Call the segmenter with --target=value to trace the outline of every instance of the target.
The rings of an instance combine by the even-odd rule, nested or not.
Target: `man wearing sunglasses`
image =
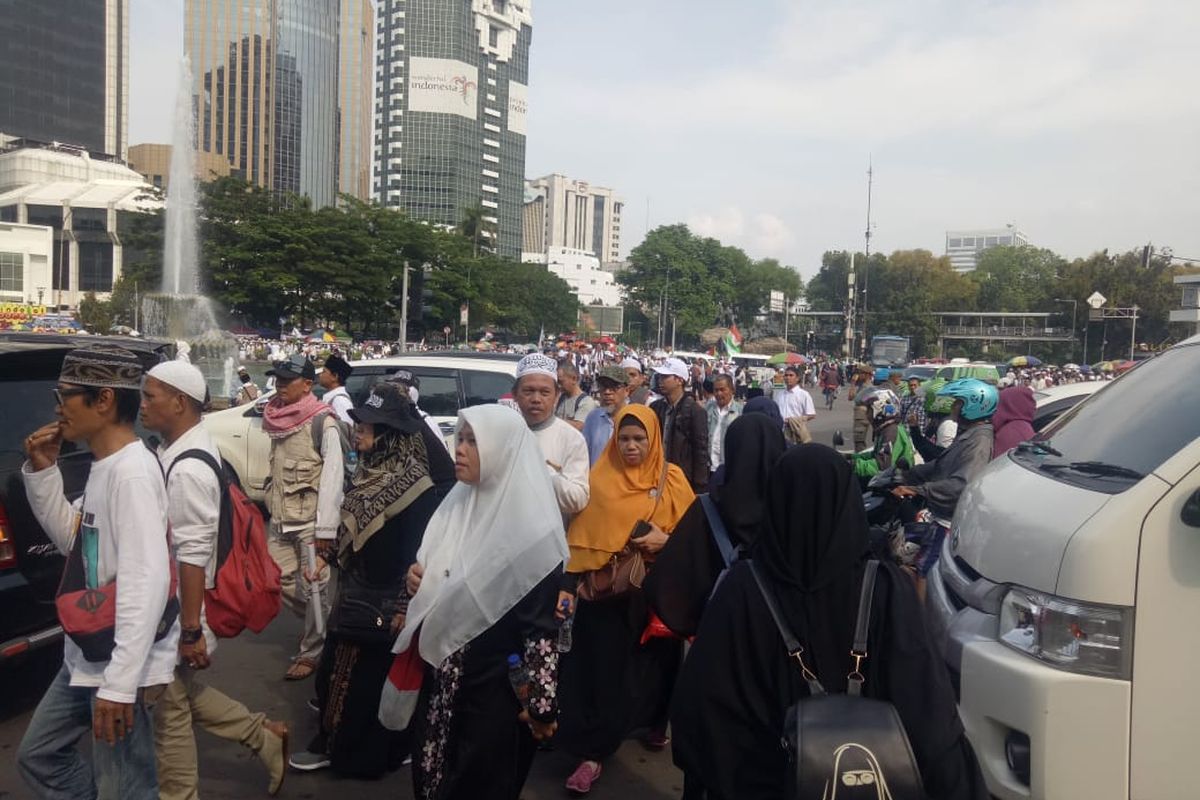
[[[335,543],[343,495],[343,456],[338,423],[325,404],[311,393],[316,374],[314,364],[303,354],[294,354],[285,361],[276,361],[267,375],[275,378],[276,394],[263,409],[263,429],[271,439],[270,468],[265,500],[271,516],[268,544],[271,556],[280,566],[283,602],[304,620],[304,634],[285,679],[299,681],[315,673],[324,644],[324,622],[329,610],[328,584],[329,570],[310,560],[310,545],[320,555],[329,557]],[[314,433],[313,424],[320,424],[320,430]],[[319,604],[310,600],[319,597]]]
[[[58,420],[33,432],[24,442],[28,460],[21,471],[30,505],[41,526],[69,562],[60,593],[79,590],[79,603],[58,606],[66,631],[63,666],[39,704],[20,744],[16,761],[23,777],[40,797],[158,798],[151,707],[172,679],[180,632],[177,601],[171,594],[165,489],[157,460],[133,431],[139,408],[143,369],[136,355],[125,348],[99,345],[73,350],[65,357],[54,395]],[[64,496],[63,479],[56,463],[63,439],[86,444],[94,459],[82,498],[70,504]],[[90,767],[75,746],[90,729],[94,737]],[[102,612],[111,603],[113,618],[106,629]],[[81,626],[77,606],[92,615]]]

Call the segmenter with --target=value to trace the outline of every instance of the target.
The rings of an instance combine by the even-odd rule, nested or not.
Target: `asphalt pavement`
[[[205,681],[255,710],[265,712],[269,718],[286,720],[291,726],[292,747],[302,749],[317,729],[316,715],[305,707],[313,693],[313,679],[296,683],[281,679],[301,632],[300,621],[284,610],[266,631],[258,635],[248,633],[220,643]],[[34,797],[16,771],[16,749],[37,703],[57,669],[59,656],[54,652],[37,654],[0,671],[0,793],[0,800],[23,800]],[[681,796],[683,775],[672,765],[670,750],[653,754],[632,740],[604,765],[604,772],[590,795],[598,800],[664,800]],[[241,747],[198,730],[201,797],[212,800],[266,796],[267,773],[254,755]],[[412,796],[410,768],[405,767],[375,782],[341,779],[327,771],[304,774],[290,771],[279,797],[305,800],[338,796],[360,800],[406,800]],[[548,800],[568,797],[562,785],[576,764],[571,757],[561,751],[539,752],[522,797],[526,800]],[[841,430],[849,442],[853,415],[844,393],[833,411],[824,411],[821,395],[813,391],[819,414],[809,427],[816,443],[830,444],[835,431]]]

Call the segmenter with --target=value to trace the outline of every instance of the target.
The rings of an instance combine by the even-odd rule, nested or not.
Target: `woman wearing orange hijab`
[[[590,472],[590,503],[572,522],[567,537],[570,550],[564,589],[574,611],[573,646],[560,665],[560,729],[555,741],[582,760],[565,785],[576,794],[587,794],[600,774],[602,760],[614,753],[627,735],[637,729],[649,730],[644,743],[659,750],[666,745],[665,729],[674,679],[683,652],[680,640],[657,638],[639,642],[648,617],[647,605],[639,588],[604,600],[575,600],[575,589],[583,573],[603,567],[629,543],[636,547],[650,564],[696,496],[679,467],[666,463],[659,423],[650,407],[629,404],[616,415],[613,437]],[[650,532],[632,541],[629,535],[639,521],[649,522]]]

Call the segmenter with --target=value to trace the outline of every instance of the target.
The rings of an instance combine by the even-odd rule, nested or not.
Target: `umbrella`
[[[1036,367],[1042,365],[1043,361],[1033,356],[1030,355],[1026,356],[1018,356],[1011,359],[1008,363],[1010,366],[1017,367]]]
[[[1072,363],[1068,363],[1063,366],[1064,370],[1072,371],[1077,371],[1080,369],[1079,365]]]
[[[1114,363],[1111,361],[1102,361],[1090,366],[1093,372],[1112,372],[1114,369]]]
[[[1129,360],[1123,360],[1113,363],[1113,371],[1115,372],[1122,373],[1136,366],[1136,362]]]
[[[765,362],[769,365],[798,365],[806,363],[806,359],[802,355],[792,352],[785,352],[774,355]]]

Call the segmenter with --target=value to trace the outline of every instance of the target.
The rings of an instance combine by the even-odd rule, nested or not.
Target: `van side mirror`
[[[832,443],[834,447],[841,447],[845,445],[845,440],[842,432],[840,430],[833,433]]]
[[[1184,503],[1180,516],[1183,523],[1188,526],[1200,528],[1200,489],[1196,489],[1188,498]]]

